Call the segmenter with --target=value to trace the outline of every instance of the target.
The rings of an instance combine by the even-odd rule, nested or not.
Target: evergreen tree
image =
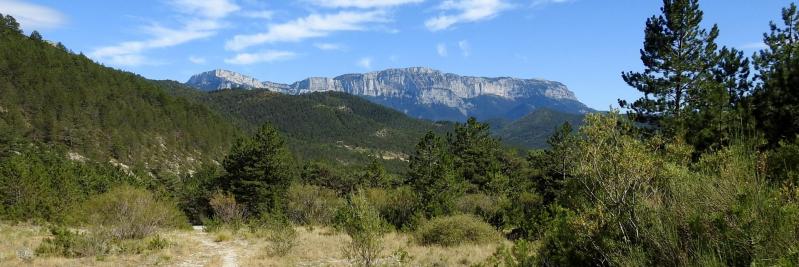
[[[37,41],[42,41],[43,39],[42,35],[37,31],[33,31],[30,36],[29,38],[32,40]]]
[[[453,202],[455,198],[460,192],[459,183],[453,170],[454,169],[452,156],[448,152],[446,142],[440,137],[429,131],[422,139],[416,147],[415,154],[411,156],[407,183],[419,194],[421,204],[424,212],[429,217],[446,214],[451,211]]]
[[[623,73],[622,78],[628,84],[645,95],[631,104],[623,100],[619,101],[621,107],[631,109],[639,121],[660,125],[664,131],[673,134],[684,129],[686,111],[692,111],[697,98],[712,80],[711,68],[715,66],[717,46],[714,41],[718,35],[718,29],[715,25],[708,31],[699,27],[704,13],[699,9],[698,0],[663,0],[662,15],[649,18],[646,23],[644,48],[640,51],[645,70],[639,73],[633,72]]]
[[[799,132],[799,74],[799,15],[796,4],[792,4],[787,8],[783,9],[782,14],[783,23],[782,28],[772,21],[770,33],[764,35],[764,41],[768,48],[756,54],[754,58],[755,67],[758,72],[756,78],[760,81],[753,94],[754,114],[757,120],[758,128],[762,130],[772,145],[776,145],[781,140],[785,139],[792,140]]]
[[[478,191],[489,191],[496,179],[501,179],[502,173],[502,165],[500,159],[502,152],[499,141],[492,137],[489,124],[484,123],[480,123],[473,117],[468,119],[466,123],[455,125],[454,134],[449,136],[450,153],[454,156],[454,163],[458,174],[467,182],[474,186]]]
[[[0,13],[0,30],[2,30],[2,32],[8,32],[12,33],[21,34],[22,30],[20,29],[20,25],[16,20],[15,18],[9,15],[2,16],[4,15]]]
[[[225,158],[223,165],[227,173],[226,177],[223,181],[223,187],[236,196],[237,200],[245,204],[250,211],[257,214],[282,211],[288,188],[294,177],[293,162],[292,156],[287,149],[283,140],[275,128],[266,123],[252,138],[241,139],[235,143],[229,155]]]
[[[372,159],[363,172],[360,180],[362,184],[373,187],[387,187],[391,186],[391,181],[390,177],[382,164],[376,159]]]

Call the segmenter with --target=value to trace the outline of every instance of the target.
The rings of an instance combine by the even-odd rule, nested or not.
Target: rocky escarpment
[[[346,74],[334,78],[316,77],[308,78],[289,85],[269,82],[262,82],[250,77],[228,71],[218,70],[195,75],[186,84],[204,90],[214,90],[238,87],[249,88],[264,88],[288,94],[299,94],[332,91],[343,92],[364,97],[378,103],[397,109],[415,117],[437,120],[462,120],[471,115],[486,119],[497,117],[514,119],[542,107],[570,113],[584,113],[592,111],[577,100],[576,96],[563,83],[537,79],[522,79],[507,77],[494,78],[462,76],[423,67],[411,68],[391,69],[361,74]]]

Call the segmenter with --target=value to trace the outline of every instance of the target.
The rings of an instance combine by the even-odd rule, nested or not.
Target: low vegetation
[[[453,215],[455,216],[438,217],[424,223],[416,230],[415,237],[420,244],[427,245],[452,246],[464,244],[476,244],[495,243],[500,239],[500,235],[491,225],[472,215]]]

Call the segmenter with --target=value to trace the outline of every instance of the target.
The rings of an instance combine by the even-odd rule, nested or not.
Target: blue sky
[[[363,72],[395,67],[426,66],[462,75],[540,78],[564,82],[585,103],[596,109],[607,110],[618,98],[633,99],[638,95],[621,80],[620,72],[642,69],[639,57],[645,19],[659,12],[660,0],[309,0],[287,1],[225,0],[161,0],[115,1],[74,0],[64,1],[0,0],[0,13],[16,15],[26,32],[38,30],[48,39],[61,42],[74,51],[81,52],[106,65],[135,72],[149,78],[185,81],[193,74],[217,68],[231,69],[264,80],[288,83],[311,76],[334,76],[346,73]],[[721,30],[719,44],[740,48],[750,54],[762,47],[762,34],[768,30],[768,22],[779,18],[780,9],[793,1],[787,0],[705,0],[700,2],[705,14],[705,24],[717,23]]]

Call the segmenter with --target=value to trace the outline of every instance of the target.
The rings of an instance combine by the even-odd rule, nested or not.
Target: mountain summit
[[[577,100],[574,94],[563,83],[537,79],[523,79],[507,77],[486,78],[482,77],[462,76],[424,67],[411,67],[385,70],[360,74],[345,74],[334,78],[312,77],[290,84],[257,81],[257,79],[227,70],[217,70],[206,72],[192,76],[185,84],[202,90],[209,91],[234,88],[263,88],[287,94],[299,94],[330,91],[343,92],[363,97],[372,101],[398,110],[415,117],[434,120],[447,120],[462,121],[471,116],[483,119],[501,118],[513,120],[521,117],[539,108],[547,108],[563,112],[579,114],[593,111]]]

